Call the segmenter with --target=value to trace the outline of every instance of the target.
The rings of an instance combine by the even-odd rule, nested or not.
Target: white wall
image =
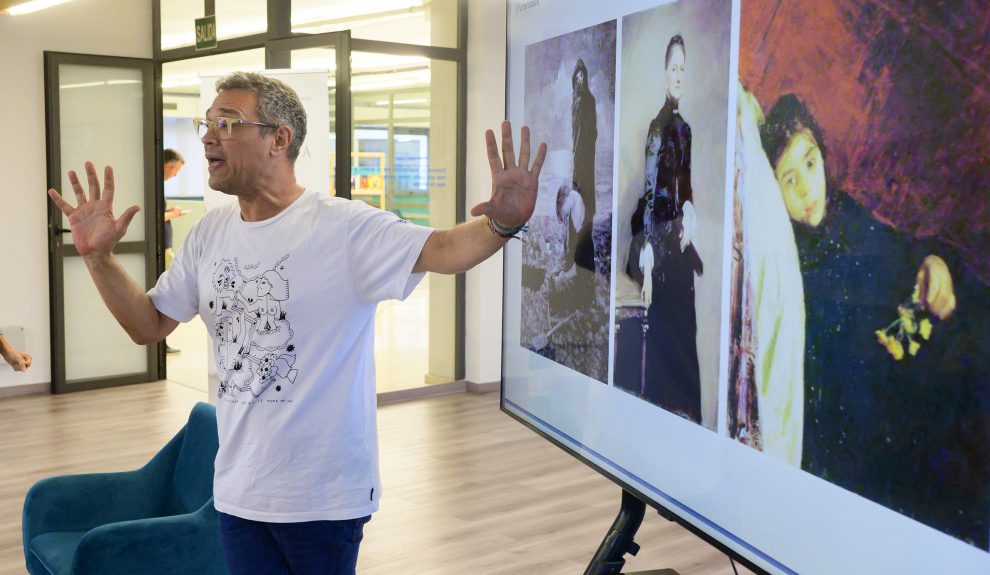
[[[467,209],[490,198],[491,180],[483,136],[485,129],[497,130],[505,114],[506,5],[503,0],[470,0],[468,12],[468,70],[467,93],[468,115],[467,123],[466,202]],[[468,272],[466,277],[465,378],[469,382],[484,383],[500,380],[501,374],[502,282],[503,257],[500,253]],[[517,139],[519,126],[514,126]]]
[[[0,172],[3,176],[0,197],[0,325],[19,325],[25,328],[26,350],[34,356],[34,365],[26,373],[16,374],[7,366],[0,366],[0,388],[50,382],[49,305],[47,237],[45,119],[43,50],[149,58],[152,54],[151,0],[76,0],[71,2],[32,14],[20,16],[0,15],[0,110],[4,110],[3,125],[4,138],[0,138]]]

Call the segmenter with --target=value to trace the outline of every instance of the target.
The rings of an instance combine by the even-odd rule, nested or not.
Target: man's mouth
[[[208,170],[211,172],[221,167],[225,164],[224,158],[207,156],[206,158],[208,163]]]

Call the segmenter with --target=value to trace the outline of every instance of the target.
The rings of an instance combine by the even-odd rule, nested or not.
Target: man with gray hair
[[[112,212],[114,181],[112,168],[106,167],[102,189],[93,165],[87,161],[88,198],[75,172],[68,173],[78,204],[72,207],[53,189],[48,195],[69,218],[74,240],[107,306],[137,344],[155,343],[198,314],[209,327],[220,381],[217,403],[220,448],[216,459],[214,491],[225,555],[232,573],[353,574],[364,525],[378,506],[381,490],[378,468],[373,328],[376,305],[382,300],[407,297],[426,272],[460,274],[492,255],[522,229],[533,212],[546,146],[541,144],[531,164],[528,128],[522,127],[518,165],[508,122],[502,122],[501,156],[492,130],[485,135],[493,182],[491,199],[470,210],[475,219],[444,231],[417,226],[360,202],[331,197],[296,183],[293,166],[305,134],[305,113],[296,92],[281,82],[258,74],[238,73],[217,81],[218,94],[203,119],[195,120],[208,163],[210,187],[237,198],[237,203],[210,211],[193,229],[171,267],[147,294],[129,278],[111,252],[139,208],[132,205],[117,218]]]

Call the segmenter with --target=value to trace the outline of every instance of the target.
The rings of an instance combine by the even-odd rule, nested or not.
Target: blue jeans
[[[232,575],[354,575],[364,524],[370,520],[370,516],[356,519],[333,521],[316,521],[293,523],[274,523],[253,521],[218,512],[221,538],[228,567]]]

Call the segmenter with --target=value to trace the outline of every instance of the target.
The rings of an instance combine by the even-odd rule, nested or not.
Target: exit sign
[[[217,47],[216,23],[215,14],[201,18],[195,19],[195,49],[198,50],[212,49]]]

